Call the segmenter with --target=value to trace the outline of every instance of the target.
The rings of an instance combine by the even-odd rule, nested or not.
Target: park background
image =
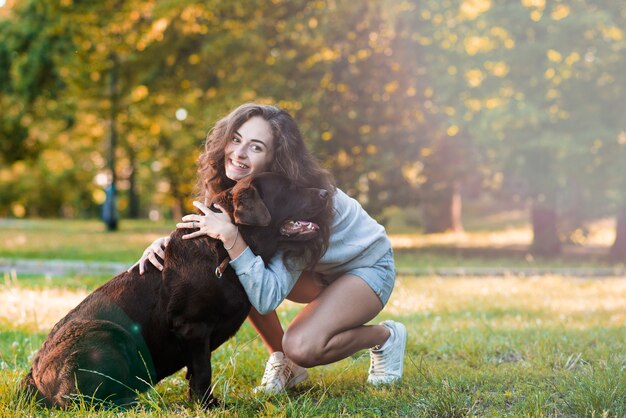
[[[132,263],[151,240],[168,232],[182,215],[191,211],[197,158],[209,127],[239,104],[250,101],[277,105],[294,114],[309,148],[335,176],[338,185],[389,229],[400,274],[395,300],[387,315],[404,318],[411,336],[408,384],[384,394],[368,391],[346,401],[346,390],[356,378],[351,369],[321,393],[260,405],[247,397],[257,366],[244,362],[245,383],[226,379],[222,389],[244,388],[230,399],[238,407],[250,402],[255,414],[301,413],[382,415],[386,410],[367,402],[381,403],[399,415],[452,416],[490,415],[571,416],[625,415],[626,225],[626,10],[620,2],[605,0],[360,0],[140,1],[0,0],[0,265],[5,273],[1,297],[8,308],[0,318],[1,398],[7,402],[3,414],[37,414],[11,396],[15,380],[52,325],[83,296],[107,278],[106,267],[116,271]],[[33,305],[42,308],[69,300],[46,318],[31,319]],[[147,403],[147,411],[168,412],[165,402]],[[262,364],[263,354],[255,344],[253,359]],[[167,390],[185,392],[171,381]],[[254,338],[244,325],[243,340]],[[323,410],[320,398],[333,405]]]

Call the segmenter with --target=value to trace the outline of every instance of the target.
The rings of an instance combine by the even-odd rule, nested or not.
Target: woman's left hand
[[[198,228],[198,230],[182,237],[184,239],[190,239],[205,235],[223,241],[232,241],[237,231],[237,227],[232,223],[230,218],[218,204],[213,205],[222,212],[214,212],[205,205],[198,201],[194,201],[193,205],[200,210],[203,214],[190,214],[183,217],[181,223],[177,223],[176,228]]]

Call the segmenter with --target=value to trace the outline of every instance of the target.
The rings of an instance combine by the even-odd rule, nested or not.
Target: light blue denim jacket
[[[357,268],[372,266],[377,261],[392,247],[384,228],[368,215],[358,202],[337,188],[333,198],[334,210],[328,249],[315,266],[313,271],[322,274],[327,282],[331,282],[343,274]],[[274,311],[290,292],[303,270],[303,266],[299,266],[296,260],[285,265],[281,252],[277,253],[266,266],[260,256],[256,256],[248,246],[236,259],[230,261],[253,306],[262,314]]]

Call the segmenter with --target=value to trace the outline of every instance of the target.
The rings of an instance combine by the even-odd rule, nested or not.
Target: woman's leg
[[[290,359],[301,366],[308,367],[331,363],[347,357],[360,350],[384,344],[390,335],[388,328],[381,325],[364,325],[378,314],[383,307],[379,298],[364,280],[357,276],[348,274],[340,277],[329,285],[299,313],[287,330],[282,341],[283,350]]]
[[[261,338],[265,346],[270,354],[276,352],[283,352],[282,342],[284,332],[278,317],[275,311],[265,315],[260,314],[253,306],[247,318]],[[296,284],[287,298],[298,303],[307,303],[318,297],[325,288],[325,286],[321,281],[319,276],[312,272],[304,271],[296,283]]]
[[[260,336],[270,355],[260,386],[256,387],[255,392],[276,393],[294,386],[308,377],[307,371],[284,356],[282,346],[283,330],[276,312],[265,315],[261,315],[256,309],[252,308],[248,318]],[[299,303],[304,303],[314,299],[324,290],[325,284],[314,273],[304,272],[297,282],[288,298]]]

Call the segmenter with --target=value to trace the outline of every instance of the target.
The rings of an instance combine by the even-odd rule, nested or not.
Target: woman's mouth
[[[249,169],[249,166],[243,163],[230,159],[229,162],[230,160],[231,165],[237,169],[241,170],[245,170]]]

